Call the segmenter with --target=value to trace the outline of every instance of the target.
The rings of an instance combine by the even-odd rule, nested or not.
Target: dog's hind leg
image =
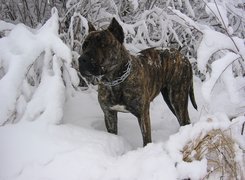
[[[191,123],[190,122],[188,111],[188,92],[190,92],[186,89],[185,88],[187,87],[175,87],[175,88],[170,90],[169,93],[170,101],[173,108],[175,112],[175,116],[176,116],[178,120],[180,125],[183,126]]]
[[[161,92],[162,95],[165,101],[169,108],[176,117],[175,111],[172,105],[171,104],[169,96],[169,91],[167,87],[166,87],[162,89]]]
[[[118,131],[118,127],[117,126],[118,120],[117,113],[116,111],[108,110],[103,110],[104,112],[104,118],[106,127],[108,132],[111,133],[112,133],[117,135]]]

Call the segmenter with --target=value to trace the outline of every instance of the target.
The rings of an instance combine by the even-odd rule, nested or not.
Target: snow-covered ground
[[[245,103],[244,84],[244,79],[237,79],[233,82],[239,88],[237,101],[232,102],[230,94],[225,90],[222,82],[217,83],[209,97],[209,102],[204,101],[200,80],[195,77],[194,82],[195,95],[199,110],[197,112],[190,104],[189,109],[192,124],[180,128],[177,121],[165,104],[160,95],[151,104],[151,116],[153,143],[149,144],[143,148],[140,130],[136,118],[130,114],[119,113],[119,132],[118,136],[107,133],[104,124],[103,115],[97,100],[97,92],[93,88],[83,91],[70,88],[78,84],[74,69],[70,67],[71,57],[69,49],[62,43],[58,36],[57,17],[57,12],[53,9],[53,15],[45,25],[39,30],[29,29],[22,25],[13,26],[0,21],[0,29],[12,29],[6,37],[0,39],[0,137],[0,180],[120,180],[143,180],[182,179],[186,178],[197,179],[203,179],[207,173],[207,161],[204,157],[201,161],[186,162],[182,160],[182,151],[184,146],[202,134],[213,129],[229,130],[237,145],[235,149],[236,155],[236,160],[244,170],[244,156],[242,152],[245,148],[245,136],[242,132],[242,125],[245,121],[244,112]],[[237,117],[231,121],[231,117]]]
[[[204,132],[214,128],[226,129],[231,128],[236,129],[234,134],[244,149],[245,145],[244,136],[238,135],[241,131],[241,124],[245,119],[241,117],[237,119],[237,123],[232,125],[224,114],[221,113],[208,117],[213,118],[213,122],[207,122],[203,114],[207,114],[201,105],[200,109],[197,113],[193,107],[189,107],[191,120],[196,121],[193,125],[183,127],[179,131],[179,126],[175,118],[168,109],[160,96],[155,99],[151,106],[151,112],[153,143],[143,148],[141,136],[136,118],[129,114],[119,113],[119,135],[117,136],[107,133],[105,129],[102,112],[97,101],[97,95],[96,90],[91,90],[78,92],[67,100],[64,107],[64,113],[63,124],[59,125],[48,124],[44,121],[39,120],[31,122],[20,122],[16,124],[6,125],[0,128],[0,142],[1,146],[0,153],[0,179],[6,180],[11,179],[25,180],[42,179],[63,180],[88,179],[117,179],[128,180],[137,179],[141,180],[176,179],[187,177],[191,177],[194,179],[200,179],[206,175],[206,161],[196,161],[186,164],[181,159],[181,150],[186,143],[199,135],[200,132]],[[202,102],[198,86],[201,85],[196,82],[195,91],[197,102],[200,106]],[[174,166],[178,162],[183,164],[177,168]],[[237,158],[242,158],[239,154]]]

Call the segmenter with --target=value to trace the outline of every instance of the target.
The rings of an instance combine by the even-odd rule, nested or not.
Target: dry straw
[[[243,179],[244,175],[238,162],[235,161],[236,155],[236,148],[235,143],[228,131],[223,131],[219,129],[214,129],[204,134],[202,133],[195,139],[184,146],[183,151],[183,160],[187,162],[191,162],[194,160],[200,160],[205,157],[207,160],[207,175],[202,179],[213,179],[213,178],[233,180],[234,179]]]

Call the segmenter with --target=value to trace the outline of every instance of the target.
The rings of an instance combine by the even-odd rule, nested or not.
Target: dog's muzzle
[[[98,65],[94,63],[93,63],[91,58],[85,55],[81,55],[78,60],[79,64],[79,70],[81,74],[81,75],[86,76],[98,76],[102,75],[102,70],[99,65]]]

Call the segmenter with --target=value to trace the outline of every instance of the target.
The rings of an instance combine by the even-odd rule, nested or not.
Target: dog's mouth
[[[102,78],[105,74],[106,72],[104,68],[103,67],[99,68],[98,67],[96,68],[89,68],[85,69],[84,67],[80,67],[80,71],[79,69],[80,75],[81,75],[89,81],[91,79],[95,80],[94,79],[98,82],[100,82]]]
[[[108,74],[112,73],[115,69],[117,65],[116,63],[115,65],[99,66],[93,67],[89,69],[81,70],[80,71],[82,75],[87,76],[93,76],[97,78],[100,78]]]
[[[85,76],[86,77],[92,77],[93,76],[89,71],[85,71],[81,72],[80,70],[81,75]]]

